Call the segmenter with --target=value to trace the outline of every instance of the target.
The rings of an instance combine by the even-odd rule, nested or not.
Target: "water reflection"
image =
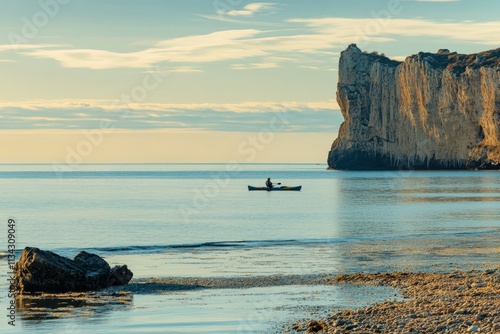
[[[64,318],[79,318],[98,317],[110,312],[121,310],[125,310],[133,306],[133,294],[121,291],[115,292],[96,292],[76,293],[54,294],[25,294],[21,295],[16,298],[16,307],[22,320],[28,323],[33,322],[37,323],[44,320]]]

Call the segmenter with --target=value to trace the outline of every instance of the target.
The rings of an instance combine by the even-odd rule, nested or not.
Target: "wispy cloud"
[[[189,62],[194,63],[218,61],[230,59],[237,59],[245,57],[264,55],[262,50],[247,47],[244,43],[244,38],[251,38],[261,32],[253,29],[245,29],[243,30],[228,30],[202,35],[187,36],[158,42],[152,47],[141,51],[124,53],[92,49],[81,49],[37,50],[24,53],[32,57],[53,59],[59,61],[64,67],[77,68],[103,69],[118,68],[146,68],[162,62]]]
[[[152,103],[121,104],[114,100],[67,99],[68,100],[38,100],[14,102],[15,101],[4,101],[0,100],[0,110],[3,110],[2,115],[13,112],[8,110],[17,108],[30,110],[61,109],[71,111],[72,115],[79,117],[85,117],[91,115],[84,110],[100,109],[110,111],[117,111],[127,109],[138,111],[142,110],[175,112],[185,110],[200,110],[209,109],[224,112],[250,112],[283,111],[292,110],[299,111],[327,109],[333,110],[338,108],[336,101],[332,100],[312,102],[299,102],[295,101],[275,102],[253,102],[231,103],[184,103],[186,104]]]
[[[323,71],[337,71],[337,69],[333,68],[326,68],[315,66],[304,65],[300,65],[299,68],[310,69],[308,70]]]
[[[190,129],[224,131],[258,131],[274,117],[276,112],[286,112],[288,118],[294,120],[292,126],[285,131],[309,132],[324,131],[334,132],[340,123],[341,119],[340,112],[336,111],[338,107],[335,101],[328,101],[307,103],[293,102],[251,102],[236,104],[153,104],[119,105],[115,104],[111,101],[91,100],[64,100],[60,101],[39,101],[8,103],[0,101],[0,111],[2,118],[0,125],[0,130],[58,129],[63,130],[95,129],[99,128],[102,121],[109,122],[116,129],[144,130],[151,129]],[[326,124],[330,124],[327,128],[320,127]]]
[[[225,13],[226,15],[233,16],[251,16],[258,12],[260,12],[266,10],[273,9],[275,5],[274,3],[250,3],[243,7],[243,9],[239,10],[232,10]]]
[[[405,61],[405,59],[409,56],[391,56],[393,57],[389,57],[392,59],[398,61]]]
[[[191,66],[180,66],[182,67],[162,68],[158,67],[153,70],[147,70],[142,72],[142,73],[146,73],[157,74],[162,73],[166,74],[171,73],[196,73],[203,72],[203,70],[199,68]]]
[[[281,22],[261,21],[249,20],[248,17],[230,17],[223,15],[226,13],[222,12],[218,15],[202,14],[196,14],[196,16],[209,20],[216,21],[222,21],[226,23],[235,23],[247,26],[251,25],[253,27],[259,26],[274,27],[282,27],[280,28],[286,27],[286,23]]]
[[[463,21],[457,22],[439,22],[421,19],[393,19],[386,22],[378,29],[365,29],[374,23],[374,18],[332,18],[290,19],[286,23],[299,26],[300,30],[278,30],[268,31],[253,29],[227,30],[201,35],[194,35],[160,41],[148,48],[134,52],[117,52],[106,50],[90,49],[40,48],[23,51],[24,55],[32,57],[54,59],[64,67],[98,69],[127,68],[148,68],[169,63],[179,63],[194,64],[251,58],[258,58],[246,66],[235,65],[234,69],[247,69],[272,68],[287,60],[267,61],[271,57],[296,58],[305,55],[328,58],[334,56],[349,43],[358,42],[369,42],[373,43],[394,41],[400,38],[445,38],[453,40],[488,45],[497,45],[500,32],[500,21],[482,22]],[[194,72],[186,67],[182,72]],[[268,65],[254,65],[259,63]]]
[[[0,52],[13,51],[28,50],[41,49],[54,48],[58,48],[67,46],[68,45],[54,44],[3,44],[1,45],[0,46]]]
[[[360,40],[362,41],[379,42],[394,41],[398,36],[411,37],[432,37],[447,38],[458,41],[465,41],[473,43],[489,45],[498,45],[498,37],[500,34],[500,21],[480,22],[467,21],[445,22],[438,22],[430,20],[418,19],[392,19],[381,25],[379,29],[364,29],[376,23],[373,18],[320,18],[318,19],[291,19],[290,22],[301,23],[315,29],[317,33],[326,36],[330,35],[332,39],[338,41],[348,39],[352,41]]]
[[[275,63],[251,63],[249,64],[233,64],[232,67],[234,69],[239,70],[243,70],[262,69],[267,69],[279,67],[279,65]]]

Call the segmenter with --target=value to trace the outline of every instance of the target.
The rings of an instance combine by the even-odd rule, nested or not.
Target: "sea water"
[[[328,171],[325,165],[308,164],[146,164],[81,165],[62,172],[50,165],[0,165],[0,199],[5,236],[0,251],[7,250],[7,220],[14,219],[16,223],[16,245],[19,250],[27,246],[37,247],[71,257],[83,250],[99,254],[112,264],[127,263],[137,279],[172,277],[245,277],[281,275],[310,275],[401,270],[447,271],[457,268],[475,268],[498,264],[499,256],[497,242],[500,238],[500,173],[493,171],[385,171],[376,172]],[[354,301],[352,291],[343,295],[339,287],[323,286],[286,287],[184,291],[177,291],[164,295],[135,295],[131,304],[84,319],[73,316],[58,319],[19,319],[17,329],[6,327],[6,320],[0,324],[2,332],[30,331],[39,333],[134,332],[239,332],[263,332],[277,320],[307,316],[299,305],[306,304],[323,312],[330,305],[349,307],[363,302],[363,298]],[[247,191],[247,185],[263,186],[269,176],[273,182],[291,186],[302,185],[302,191]],[[0,302],[3,310],[9,301],[6,295],[6,270],[2,269]],[[391,291],[372,291],[375,301]],[[265,304],[271,295],[282,296],[279,302]],[[266,310],[249,320],[248,315],[259,310],[259,305]],[[0,265],[6,269],[6,259],[1,258]],[[262,314],[273,315],[263,322]]]

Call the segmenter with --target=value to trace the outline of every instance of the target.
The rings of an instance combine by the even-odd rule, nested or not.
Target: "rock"
[[[474,332],[479,331],[479,327],[475,325],[470,326],[467,330],[469,332]]]
[[[437,329],[435,331],[437,332],[441,332],[446,331],[448,327],[445,325],[441,325],[435,328]]]
[[[307,333],[315,333],[323,331],[325,331],[327,328],[326,324],[322,321],[318,321],[312,320],[314,321],[310,321],[308,325],[308,329]]]
[[[355,329],[353,328],[357,328],[359,326],[356,324],[349,324],[351,325],[347,325],[345,328],[345,330],[349,331]]]
[[[436,54],[422,52],[406,58],[404,62],[395,61],[380,55],[364,53],[353,44],[342,52],[339,63],[339,77],[337,97],[344,119],[328,157],[329,168],[337,169],[500,169],[500,49],[469,55],[452,53],[442,50]]]
[[[487,284],[483,283],[472,283],[471,286],[473,288],[482,288],[487,286]]]
[[[341,318],[337,320],[334,325],[337,327],[340,327],[346,325],[346,321]]]
[[[300,323],[298,322],[297,322],[293,324],[292,329],[293,331],[298,332],[302,332],[304,331]]]
[[[81,267],[85,273],[87,283],[90,287],[94,287],[100,288],[109,286],[108,283],[110,276],[110,272],[111,270],[109,264],[103,259],[97,255],[88,253],[82,250],[74,259],[74,263]],[[89,290],[93,290],[92,288]]]
[[[133,273],[128,269],[127,265],[122,265],[124,266],[116,266],[111,269],[109,277],[107,284],[109,286],[115,286],[126,285],[132,279],[133,275]]]
[[[85,252],[81,252],[72,260],[49,251],[44,251],[37,248],[26,247],[23,251],[19,260],[15,265],[14,274],[14,278],[16,282],[17,290],[21,292],[43,292],[58,293],[78,291],[89,291],[107,287],[114,285],[123,285],[128,283],[133,275],[126,266],[116,267],[111,270],[109,264],[99,256]]]
[[[52,252],[39,250],[38,248],[31,248],[27,247],[23,251],[19,260],[15,265],[14,276],[18,290],[30,292],[42,291],[47,292],[80,291],[85,290],[85,274],[84,270],[71,260],[60,256]]]

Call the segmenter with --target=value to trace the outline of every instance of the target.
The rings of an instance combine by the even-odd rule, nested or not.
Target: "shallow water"
[[[334,304],[338,308],[367,306],[367,301],[382,301],[389,298],[394,298],[394,291],[386,287],[332,286],[322,286],[292,286],[265,288],[233,289],[212,289],[196,291],[171,291],[162,295],[152,294],[135,294],[124,302],[111,303],[112,299],[106,301],[107,305],[67,307],[55,315],[53,310],[47,308],[49,301],[40,302],[35,305],[42,308],[34,318],[32,312],[18,313],[23,318],[20,329],[24,333],[54,333],[55,329],[62,333],[126,333],[130,332],[145,333],[257,333],[275,331],[280,331],[283,325],[299,319],[309,319],[313,316],[326,316]]]
[[[331,274],[362,271],[414,270],[437,271],[483,267],[498,264],[500,255],[497,243],[500,238],[500,173],[464,171],[414,172],[351,172],[327,171],[326,166],[309,164],[273,165],[207,165],[83,165],[73,172],[55,173],[49,165],[0,165],[0,201],[5,220],[15,218],[17,247],[34,246],[72,257],[81,249],[100,254],[113,264],[127,263],[137,278],[158,277],[232,277],[245,276]],[[34,321],[19,320],[22,326],[36,332],[67,332],[64,326],[75,326],[81,332],[111,331],[114,327],[129,332],[221,332],[234,332],[242,314],[248,314],[249,294],[247,289],[229,290],[184,292],[182,301],[173,295],[134,295],[132,305],[88,318],[84,324],[77,318]],[[249,192],[246,185],[262,185],[267,177],[287,185],[303,185],[301,192]],[[268,306],[265,312],[278,322],[295,312],[294,307],[302,303],[291,297],[287,302],[288,315],[282,314],[279,307]],[[264,303],[266,294],[280,295],[290,287],[261,287],[266,293],[255,292]],[[336,303],[337,298],[322,290],[316,304]],[[312,295],[309,285],[293,288],[304,297]],[[0,288],[6,291],[6,276],[2,269]],[[266,328],[272,323],[256,321],[255,328]],[[3,292],[0,297],[1,308],[9,301]],[[191,311],[197,300],[203,300],[203,307]],[[4,268],[5,258],[0,258],[0,263]]]

